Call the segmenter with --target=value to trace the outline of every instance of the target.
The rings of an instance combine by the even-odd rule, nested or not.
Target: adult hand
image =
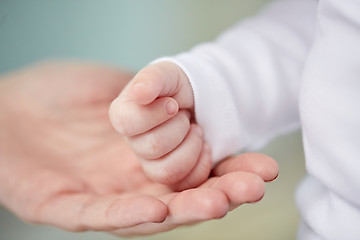
[[[135,155],[120,136],[113,130],[108,118],[108,106],[130,79],[132,75],[108,67],[89,64],[52,62],[39,64],[18,72],[1,76],[4,81],[0,81],[0,203],[24,220],[34,223],[53,225],[71,231],[84,231],[88,230],[107,231],[121,236],[150,234],[169,230],[179,226],[222,217],[231,209],[247,202],[254,202],[260,200],[264,193],[264,181],[269,181],[277,177],[278,169],[276,162],[269,157],[259,154],[245,154],[225,160],[215,167],[212,175],[204,184],[197,188],[176,192],[163,185],[153,182],[146,177]]]

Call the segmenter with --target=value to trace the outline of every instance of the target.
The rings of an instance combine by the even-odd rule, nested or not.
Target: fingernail
[[[194,126],[194,131],[197,136],[202,137],[203,135],[203,130],[198,126]]]
[[[178,111],[178,107],[177,103],[173,100],[169,101],[166,105],[166,111],[168,114],[169,115],[173,115]]]

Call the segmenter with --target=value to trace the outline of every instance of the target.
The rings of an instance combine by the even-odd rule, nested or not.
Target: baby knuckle
[[[174,184],[178,182],[180,180],[176,174],[176,172],[174,172],[168,169],[166,165],[167,165],[166,160],[164,159],[156,159],[157,163],[155,165],[149,162],[146,162],[143,164],[144,170],[147,176],[154,181],[163,184]]]
[[[123,134],[124,129],[123,122],[123,114],[124,114],[121,107],[119,107],[119,101],[116,99],[111,103],[109,113],[110,119],[113,126],[119,133]]]
[[[170,172],[172,171],[166,171],[168,170],[164,169],[161,174],[157,174],[156,179],[157,182],[164,184],[174,184],[179,182],[182,178],[179,178],[177,174],[175,173]]]
[[[163,73],[162,72],[158,67],[154,65],[151,65],[147,67],[142,70],[141,73],[145,75],[149,80],[149,78],[152,79],[157,79],[161,78]]]
[[[168,185],[169,184],[174,184],[178,183],[185,178],[188,173],[190,169],[190,168],[185,167],[175,163],[174,161],[172,164],[170,163],[165,166],[163,172],[167,174],[164,174],[163,177],[163,181],[166,181]]]
[[[146,154],[148,159],[154,159],[159,158],[164,155],[165,150],[166,152],[165,147],[163,141],[160,139],[154,134],[149,134],[148,137],[148,141]]]
[[[125,136],[130,136],[131,134],[131,132],[129,130],[129,122],[132,121],[128,118],[131,117],[126,113],[128,112],[123,110],[125,109],[121,110],[119,110],[116,115],[115,122],[115,126],[114,126],[119,133]]]
[[[190,128],[190,121],[186,114],[184,113],[182,114],[181,114],[178,122],[179,126],[179,128],[183,129],[184,131],[188,131]]]

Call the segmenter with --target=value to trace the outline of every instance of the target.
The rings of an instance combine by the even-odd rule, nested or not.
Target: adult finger
[[[256,202],[262,199],[265,193],[265,184],[261,177],[255,174],[247,172],[242,172],[234,172],[228,173],[220,177],[209,186],[208,187],[216,189],[223,192],[228,198],[231,206],[233,208],[245,203],[249,203]]]
[[[36,221],[38,223],[50,224],[71,231],[82,231],[87,230],[106,231],[134,226],[146,222],[160,222],[164,221],[168,213],[167,206],[162,202],[154,197],[146,196],[123,198],[119,196],[113,196],[101,197],[85,194],[61,194],[51,199],[40,206],[37,212]]]
[[[117,235],[124,236],[147,235],[170,230],[178,226],[187,225],[209,220],[221,218],[225,216],[229,207],[229,203],[227,197],[223,192],[216,189],[204,188],[198,188],[194,189],[190,189],[176,194],[172,194],[170,198],[164,196],[169,200],[164,199],[163,201],[168,204],[169,214],[165,221],[157,224],[147,223],[124,229],[120,229],[112,232]]]
[[[268,156],[263,154],[257,153],[244,153],[246,154],[241,154],[237,156],[227,158],[215,166],[213,170],[213,176],[221,176],[227,173],[238,171],[244,171],[248,172],[253,173],[259,176],[265,181],[270,181],[274,180],[278,176],[279,170],[278,164],[275,160]]]
[[[170,194],[160,199],[168,205],[169,214],[165,221],[160,223],[148,223],[140,224],[136,226],[117,230],[113,233],[117,235],[126,236],[147,235],[170,230],[177,227],[197,223],[208,220],[221,218],[226,215],[228,211],[244,203],[253,202],[260,200],[264,193],[264,183],[262,179],[256,175],[245,172],[232,172],[219,177],[209,178],[206,183],[197,188],[186,190],[179,193]]]

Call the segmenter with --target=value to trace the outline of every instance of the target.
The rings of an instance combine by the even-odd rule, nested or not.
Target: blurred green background
[[[82,59],[107,63],[127,69],[137,71],[152,60],[161,56],[175,54],[188,49],[198,43],[212,40],[222,31],[241,19],[252,15],[270,1],[263,0],[124,0],[0,0],[0,73],[13,70],[39,60],[50,59]],[[224,218],[189,227],[183,227],[170,232],[135,239],[219,239],[283,240],[295,239],[298,217],[293,198],[295,187],[305,172],[300,133],[296,133],[277,139],[261,151],[278,160],[281,173],[276,182],[267,185],[267,194],[260,203],[245,205],[231,212]],[[103,233],[70,233],[47,226],[36,226],[24,223],[0,207],[0,240],[82,239],[86,240],[99,239],[110,240],[119,238]]]

